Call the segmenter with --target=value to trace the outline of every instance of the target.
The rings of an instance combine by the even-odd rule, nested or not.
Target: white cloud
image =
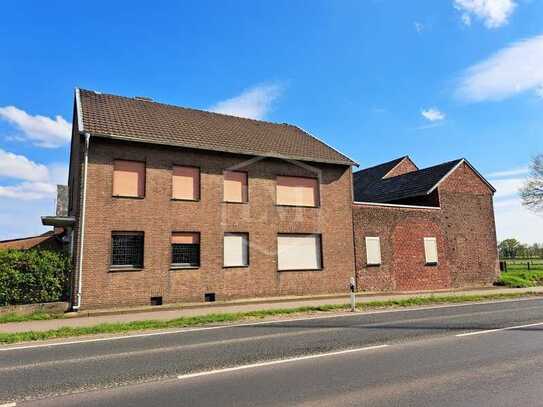
[[[495,197],[498,198],[509,197],[514,196],[518,196],[519,190],[525,182],[525,178],[512,178],[508,179],[504,179],[490,180],[490,183],[494,186],[496,190]]]
[[[272,84],[266,85],[262,84],[248,89],[244,91],[239,95],[229,99],[219,102],[210,108],[210,110],[219,113],[255,119],[263,119],[271,109],[274,101],[282,94],[282,87],[277,84]]]
[[[421,33],[424,29],[425,28],[423,24],[419,22],[413,22],[415,30],[419,33]]]
[[[43,181],[48,179],[49,175],[48,169],[45,165],[36,163],[21,155],[17,155],[0,149],[0,177],[3,177],[19,179],[30,181]]]
[[[529,210],[522,205],[519,190],[526,180],[520,176],[528,173],[529,167],[520,167],[487,174],[490,182],[496,189],[495,200],[494,206],[495,210],[496,225],[498,240],[503,240],[507,238],[516,238],[521,241],[527,243],[543,243],[543,217]]]
[[[455,8],[462,12],[462,20],[465,25],[471,25],[471,17],[472,15],[481,20],[482,20],[487,28],[498,28],[508,23],[508,19],[512,14],[516,6],[515,1],[511,0],[454,0],[454,4]]]
[[[487,178],[496,178],[509,177],[517,175],[524,175],[529,173],[529,169],[528,165],[523,167],[516,168],[509,170],[499,171],[487,174]]]
[[[516,238],[522,242],[527,243],[543,243],[543,216],[538,215],[522,206],[520,197],[501,200],[497,200],[495,204],[495,215],[498,240],[503,240],[507,238]]]
[[[543,38],[543,34],[532,38],[515,43],[499,51],[487,59],[468,68],[462,75],[457,90],[457,94],[460,98],[470,101],[478,102],[488,100],[501,100],[514,95],[531,90],[539,92],[543,85]]]
[[[14,186],[0,186],[0,198],[8,198],[20,200],[35,200],[49,198],[54,198],[56,194],[56,185],[45,182],[24,182]]]
[[[432,122],[439,121],[445,119],[445,114],[436,108],[434,107],[425,110],[421,110],[421,115],[428,120]]]
[[[62,116],[58,115],[53,119],[45,116],[37,115],[33,116],[14,106],[0,107],[0,117],[7,121],[21,130],[26,139],[30,140],[36,145],[47,148],[52,148],[59,147],[65,144],[70,140],[71,126]]]
[[[37,163],[22,155],[19,155],[0,149],[0,180],[7,178],[22,180],[24,182],[14,185],[0,185],[0,198],[6,198],[18,200],[35,200],[55,197],[56,184],[67,184],[68,166],[64,163],[55,163],[47,165]]]

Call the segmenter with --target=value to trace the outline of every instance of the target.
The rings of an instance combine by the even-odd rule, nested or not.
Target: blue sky
[[[421,167],[464,156],[497,186],[496,213],[499,239],[514,236],[526,242],[543,242],[543,218],[521,208],[516,191],[523,181],[530,158],[543,149],[543,0],[424,0],[407,2],[391,0],[325,1],[237,1],[151,2],[96,1],[83,3],[63,1],[21,1],[4,3],[0,19],[0,56],[0,239],[42,232],[39,216],[54,212],[54,183],[66,183],[74,87],[79,87],[128,96],[143,95],[162,102],[219,111],[280,122],[291,122],[309,130],[359,162],[363,168],[407,154]]]

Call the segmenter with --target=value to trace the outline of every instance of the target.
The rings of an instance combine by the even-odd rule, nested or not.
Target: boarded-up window
[[[318,180],[313,178],[294,177],[286,176],[278,176],[277,179],[276,188],[277,204],[280,205],[305,206],[314,207],[319,206],[319,193]]]
[[[199,233],[187,232],[173,232],[171,237],[172,255],[172,265],[178,267],[198,267],[200,264],[200,237]]]
[[[200,173],[199,168],[194,167],[174,166],[172,173],[172,198],[182,200],[200,200]]]
[[[278,262],[278,271],[299,270],[318,270],[322,268],[321,247],[321,236],[317,234],[282,234],[277,236]]]
[[[427,237],[425,238],[424,239],[424,244],[426,264],[438,264],[437,242],[435,237]]]
[[[248,235],[245,233],[225,233],[224,238],[223,253],[224,267],[243,267],[248,265]]]
[[[248,198],[247,181],[247,173],[238,171],[224,171],[223,200],[226,202],[235,202],[239,203],[243,202],[247,202]]]
[[[380,237],[366,237],[365,242],[366,240],[367,263],[367,265],[381,265],[381,258]]]
[[[121,160],[115,160],[114,163],[113,186],[113,196],[126,197],[144,197],[145,193],[145,163],[141,162]]]

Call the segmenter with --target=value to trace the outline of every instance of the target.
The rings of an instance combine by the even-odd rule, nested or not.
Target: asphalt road
[[[478,406],[543,405],[543,299],[527,300],[342,316],[204,329],[157,335],[127,337],[122,339],[78,342],[53,346],[0,348],[0,404],[15,401],[20,405],[53,406],[109,406],[150,405],[225,406],[280,405],[457,406],[474,405]],[[520,328],[487,332],[491,330],[524,325]],[[219,369],[241,366],[246,368],[223,371]],[[194,372],[212,372],[194,376]],[[457,336],[474,332],[478,335]]]

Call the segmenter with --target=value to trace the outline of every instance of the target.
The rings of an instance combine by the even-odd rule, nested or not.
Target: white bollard
[[[350,282],[350,298],[351,308],[351,312],[355,312],[356,310],[356,283],[354,277],[351,277]]]

